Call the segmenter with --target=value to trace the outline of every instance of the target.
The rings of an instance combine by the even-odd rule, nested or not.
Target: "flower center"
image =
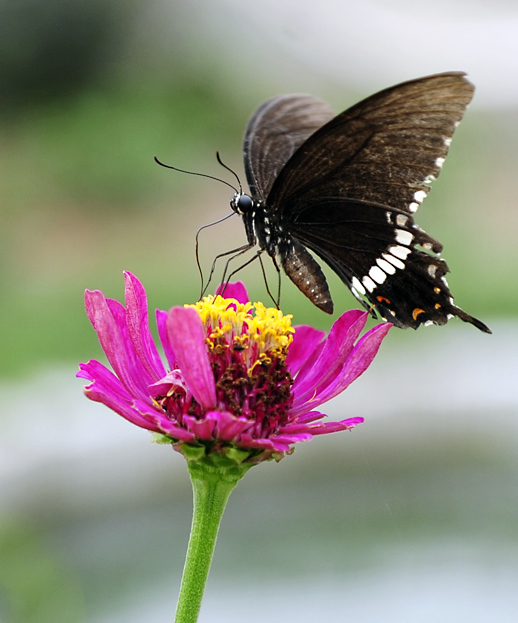
[[[234,299],[225,299],[221,295],[214,296],[208,296],[194,305],[186,305],[195,309],[199,314],[207,330],[207,336],[209,347],[217,342],[222,343],[246,353],[248,361],[253,364],[260,356],[273,351],[283,351],[285,356],[294,332],[291,326],[292,315],[283,315],[282,311],[274,308],[267,308],[261,303],[240,303]]]
[[[285,315],[278,309],[265,307],[262,303],[240,303],[234,299],[226,299],[218,295],[209,296],[192,306],[197,310],[206,328],[210,359],[215,379],[218,407],[239,416],[244,416],[255,422],[253,434],[267,437],[285,422],[288,409],[292,402],[291,391],[292,379],[288,371],[285,360],[294,330],[291,326],[292,315]]]
[[[267,437],[278,430],[288,419],[288,411],[292,403],[291,388],[293,381],[286,365],[286,357],[294,330],[291,326],[291,317],[274,308],[267,308],[261,303],[240,303],[234,299],[228,299],[219,296],[208,296],[196,304],[185,306],[196,309],[205,327],[208,353],[216,385],[216,409],[229,412],[236,416],[245,416],[252,425],[246,430],[254,437]],[[161,404],[167,412],[181,424],[184,414],[202,419],[205,413],[201,406],[178,385]]]

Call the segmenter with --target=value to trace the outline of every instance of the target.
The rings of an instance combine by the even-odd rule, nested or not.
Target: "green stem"
[[[229,496],[239,480],[249,467],[229,470],[201,464],[193,461],[188,462],[193,489],[194,505],[193,517],[190,537],[176,613],[175,623],[196,623],[213,555],[220,524]]]

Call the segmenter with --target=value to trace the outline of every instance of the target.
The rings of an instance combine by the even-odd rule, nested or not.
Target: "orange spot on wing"
[[[420,314],[425,313],[425,310],[419,308],[415,308],[412,313],[413,319],[416,320],[417,320],[417,318]]]
[[[377,300],[381,303],[385,303],[390,304],[391,302],[390,300],[385,297],[381,296],[377,296]]]

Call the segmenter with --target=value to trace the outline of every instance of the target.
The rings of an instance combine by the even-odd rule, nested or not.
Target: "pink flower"
[[[270,458],[281,459],[298,442],[308,440],[317,435],[350,429],[364,420],[360,416],[337,421],[323,421],[327,417],[318,410],[321,405],[343,391],[368,368],[390,327],[389,323],[378,325],[358,339],[368,317],[366,312],[355,310],[344,313],[333,325],[328,335],[309,326],[291,327],[291,317],[257,303],[251,305],[243,283],[228,284],[223,296],[208,297],[195,305],[156,312],[158,332],[168,367],[163,362],[149,329],[147,299],[143,286],[133,274],[125,273],[125,307],[117,301],[105,298],[101,291],[85,291],[86,310],[113,371],[96,360],[81,364],[78,376],[92,381],[84,390],[88,398],[103,403],[136,425],[162,435],[186,456],[220,454],[253,463]]]

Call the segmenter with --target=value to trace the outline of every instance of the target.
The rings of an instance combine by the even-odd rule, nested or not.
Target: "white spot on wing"
[[[391,263],[395,268],[400,269],[404,269],[405,265],[401,260],[397,258],[392,255],[383,253],[382,256],[386,261]]]
[[[396,218],[396,224],[401,227],[406,225],[406,224],[408,220],[408,216],[407,216],[403,214],[398,214]]]
[[[451,137],[449,138],[445,138],[444,141],[445,146],[448,147],[450,146],[452,142],[452,138]]]
[[[414,237],[411,233],[405,230],[400,229],[396,229],[395,232],[395,238],[398,243],[405,245],[410,245]]]
[[[393,274],[396,272],[396,268],[390,263],[384,259],[378,258],[377,257],[376,262],[378,265],[385,273],[389,274]]]
[[[353,277],[351,281],[352,285],[353,289],[354,288],[363,295],[365,295],[366,291],[364,287],[360,281],[355,277]]]
[[[365,287],[368,291],[372,293],[373,291],[377,286],[375,282],[369,277],[365,275],[362,279],[362,282]]]
[[[369,275],[373,280],[379,284],[382,284],[385,280],[387,276],[385,272],[378,267],[380,266],[372,266],[369,271]]]
[[[443,165],[445,161],[445,158],[441,157],[440,157],[436,159],[435,164],[438,168],[442,168]]]
[[[397,246],[393,246],[388,249],[391,254],[400,259],[405,260],[412,250],[407,247]]]
[[[436,273],[437,267],[437,266],[433,264],[429,264],[427,269],[429,274],[432,278],[434,278]]]
[[[410,203],[408,207],[411,212],[416,212],[422,202],[427,196],[427,192],[424,190],[419,190],[414,193],[413,202]],[[424,181],[424,183],[430,183],[431,180],[436,179],[432,176],[428,176]]]
[[[416,191],[414,195],[414,201],[420,203],[425,199],[427,195],[426,191],[422,190],[418,190],[420,191]]]

